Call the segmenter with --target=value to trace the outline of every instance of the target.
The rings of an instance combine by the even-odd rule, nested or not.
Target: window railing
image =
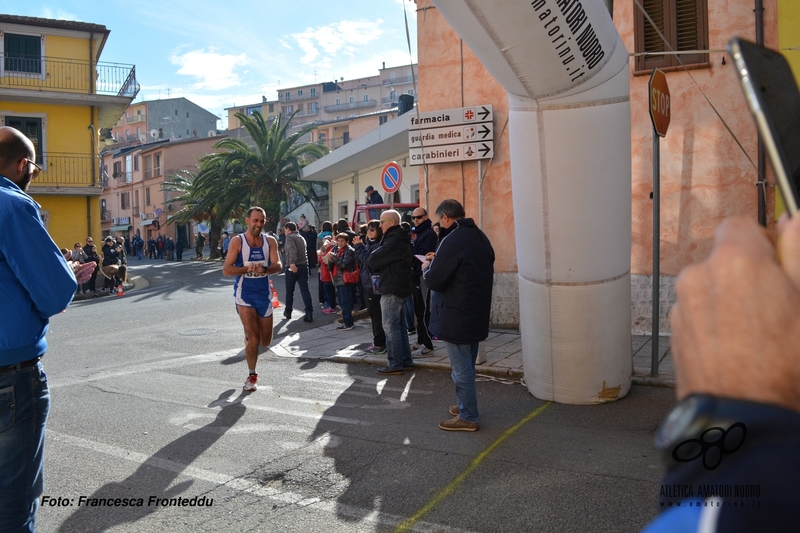
[[[60,58],[46,57],[34,59],[22,59],[3,56],[5,60],[1,63],[5,66],[0,77],[0,88],[16,89],[21,88],[43,90],[51,90],[90,94],[100,94],[134,98],[138,93],[140,88],[135,75],[135,66],[122,64],[98,62],[93,64],[85,60],[72,60]],[[25,69],[15,63],[9,68],[9,61],[16,62],[23,61],[32,63],[24,65]]]
[[[383,80],[382,83],[383,86],[389,86],[398,84],[411,83],[413,80],[413,76],[405,76],[403,77],[398,77],[391,79]]]
[[[348,110],[366,108],[373,107],[377,106],[377,100],[369,100],[365,101],[337,104],[332,105],[324,106],[324,111],[330,113]]]
[[[43,171],[30,185],[31,189],[38,187],[88,187],[97,185],[93,180],[93,169],[97,162],[96,158],[87,155],[47,152],[42,155]]]
[[[279,98],[279,102],[288,102],[301,101],[318,98],[320,93],[312,94],[307,94],[301,95],[291,94],[289,98],[286,98],[285,94],[280,93]]]
[[[143,115],[137,115],[126,118],[126,124],[130,124],[139,123],[145,122],[145,116]]]

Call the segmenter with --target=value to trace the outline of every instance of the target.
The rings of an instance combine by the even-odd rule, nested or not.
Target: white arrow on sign
[[[427,128],[447,126],[452,126],[462,124],[472,124],[493,121],[493,108],[491,104],[450,109],[419,113],[419,117],[415,112],[407,113],[409,117],[410,130],[414,130],[422,128]]]
[[[454,145],[435,146],[420,148],[409,148],[410,165],[415,166],[419,165],[484,159],[493,157],[493,141],[469,143]]]
[[[456,144],[467,142],[484,141],[489,141],[493,140],[493,123],[479,123],[481,124],[451,126],[435,128],[429,128],[418,130],[409,130],[409,147],[434,146]]]

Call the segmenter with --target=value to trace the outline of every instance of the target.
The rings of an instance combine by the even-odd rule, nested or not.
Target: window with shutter
[[[11,72],[33,73],[40,74],[42,54],[41,47],[41,37],[6,33],[3,38],[4,42],[4,54],[5,58],[4,65],[5,70]]]
[[[650,73],[654,67],[664,70],[676,70],[685,66],[705,66],[708,62],[708,54],[701,51],[708,49],[707,0],[640,0],[642,6],[652,20],[653,24],[647,19],[636,4],[634,10],[635,50],[637,54],[635,62],[635,74]],[[678,55],[672,52],[683,52]]]

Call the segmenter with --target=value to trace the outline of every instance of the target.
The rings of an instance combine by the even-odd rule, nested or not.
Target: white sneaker
[[[418,358],[427,357],[431,357],[432,350],[423,345],[418,345],[419,347],[411,352],[412,356]]]
[[[245,381],[243,388],[246,391],[253,391],[257,390],[257,386],[258,374],[250,374]]]

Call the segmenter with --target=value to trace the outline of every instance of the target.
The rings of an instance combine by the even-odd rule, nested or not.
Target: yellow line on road
[[[477,456],[472,461],[465,471],[460,474],[449,484],[431,499],[425,506],[412,516],[398,526],[393,533],[401,533],[407,531],[426,514],[433,509],[453,492],[483,461],[493,450],[530,420],[537,416],[549,406],[552,402],[548,402],[537,408],[526,416],[515,425],[504,432],[489,446]]]

